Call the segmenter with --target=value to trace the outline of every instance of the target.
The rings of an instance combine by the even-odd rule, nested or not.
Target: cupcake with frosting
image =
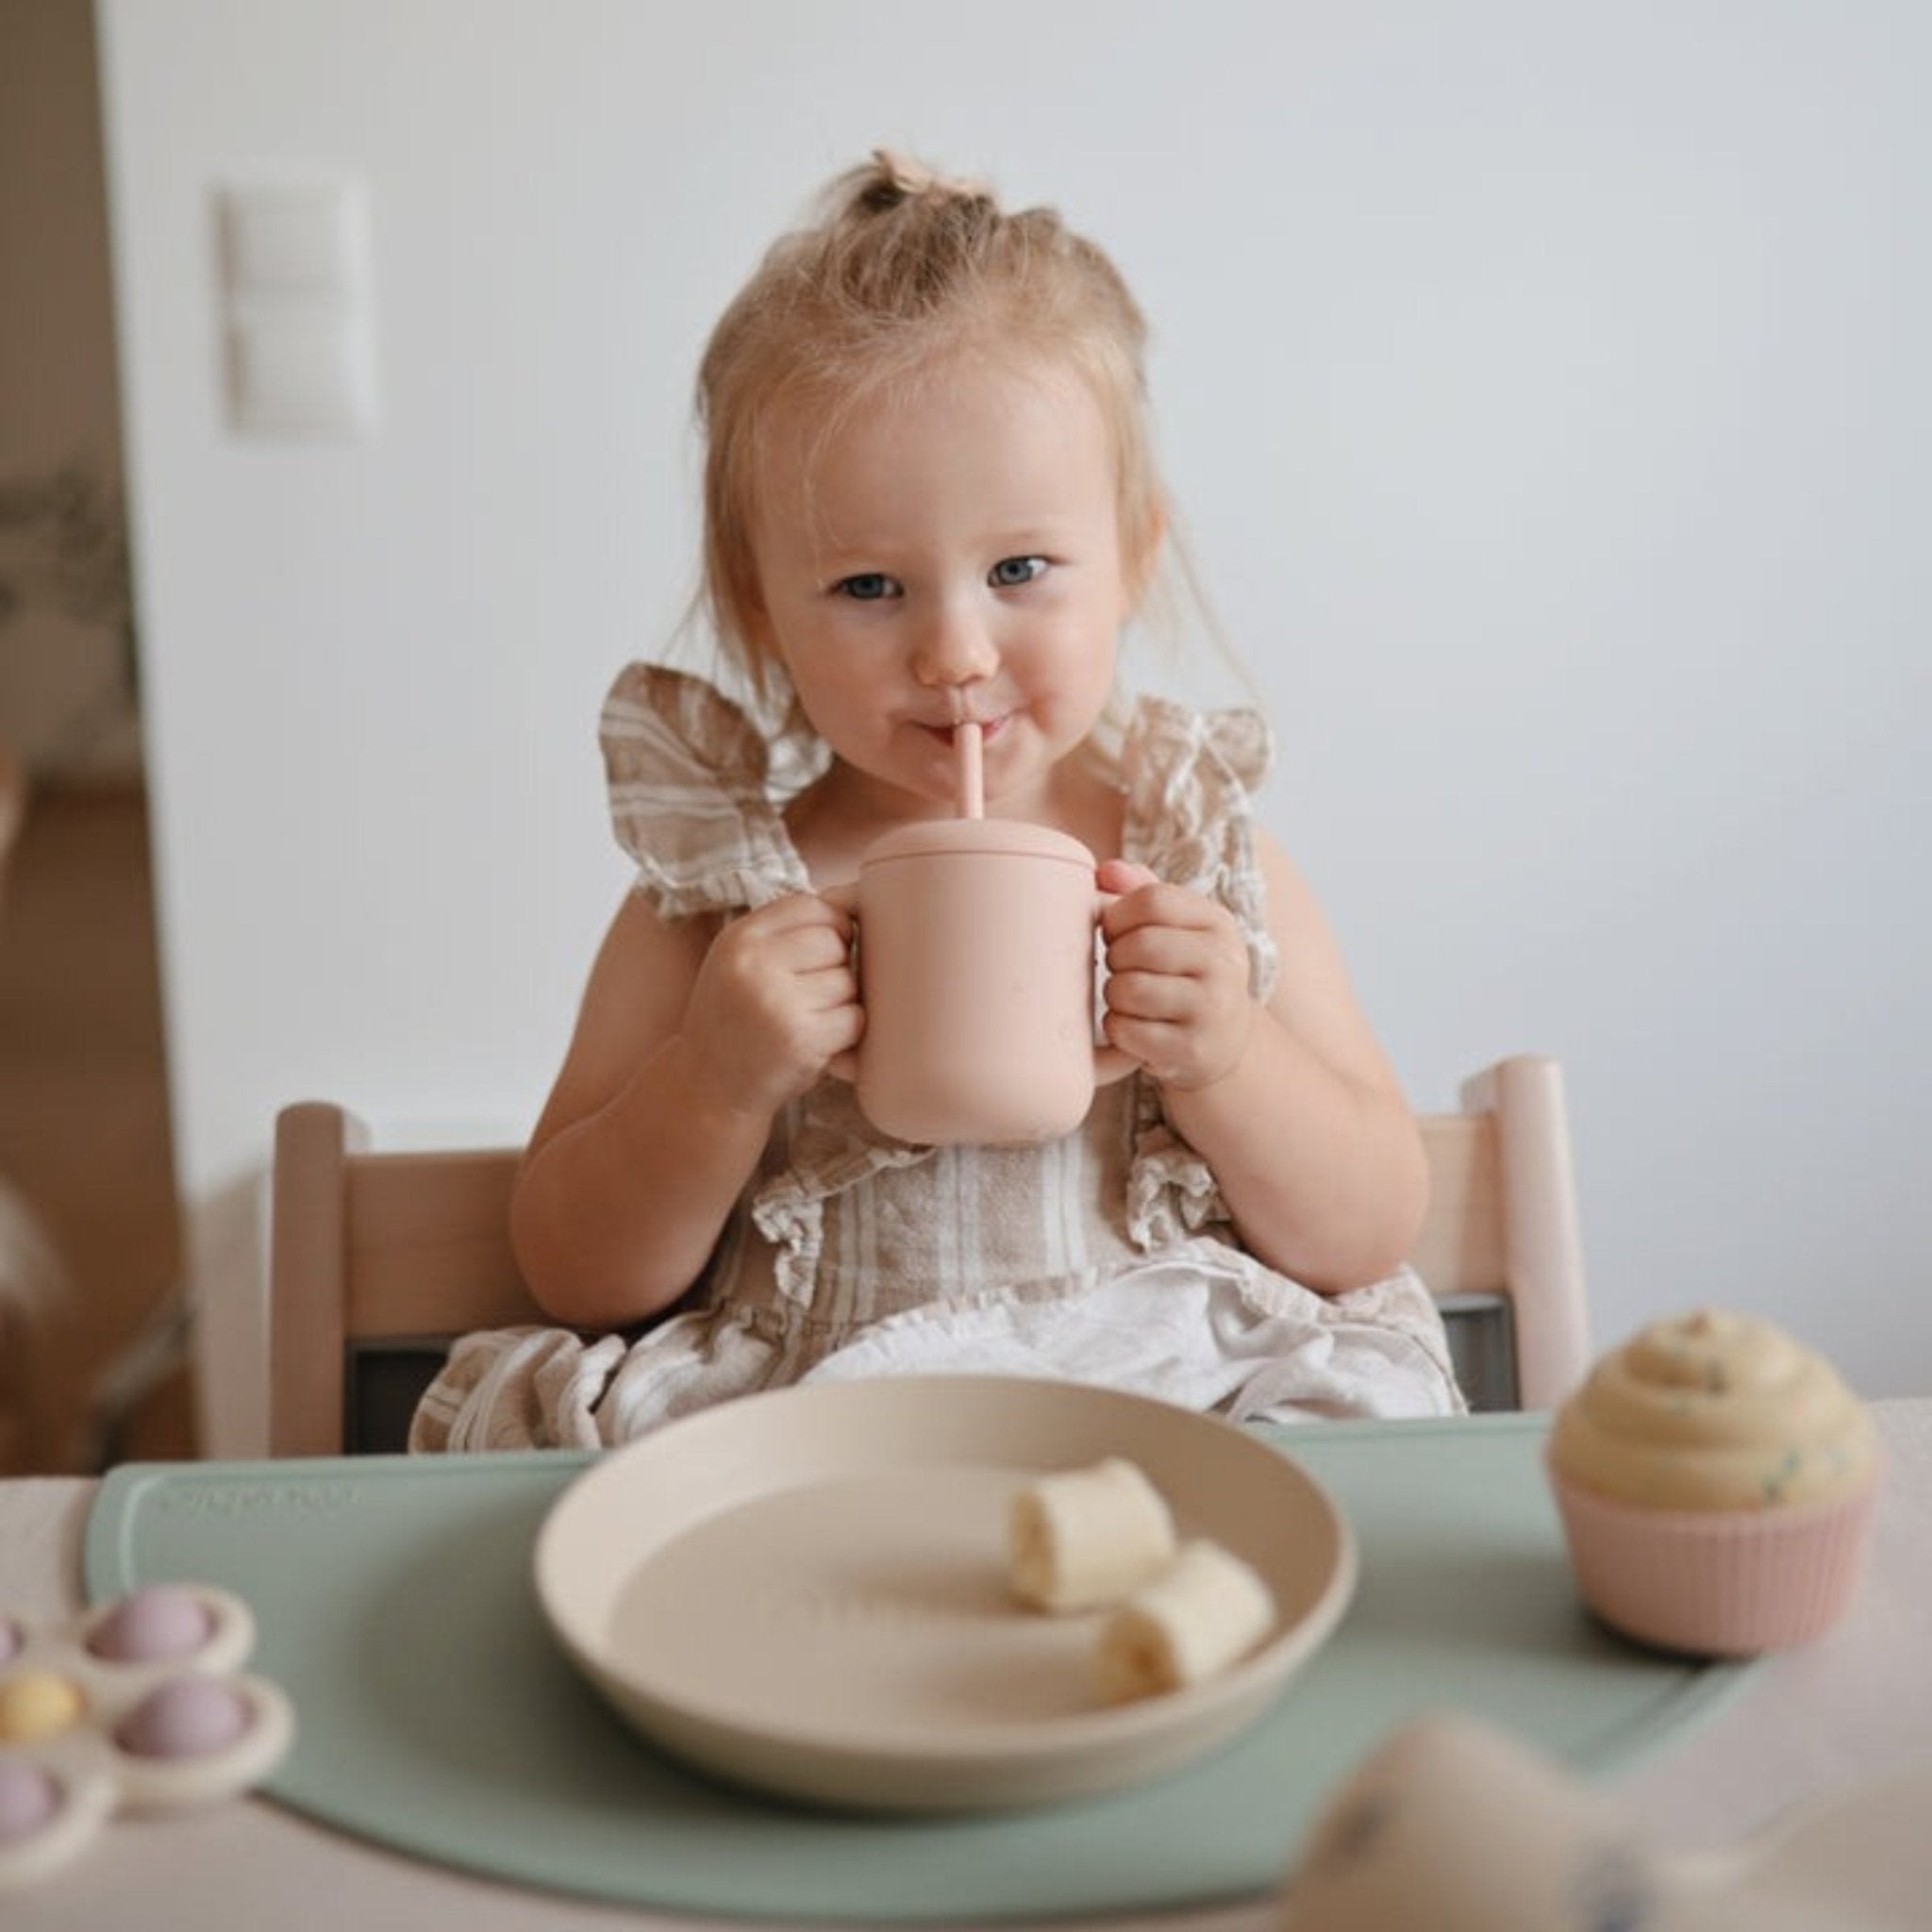
[[[1707,1310],[1656,1323],[1604,1357],[1556,1416],[1546,1463],[1582,1596],[1604,1620],[1631,1637],[1664,1647],[1707,1655],[1746,1655],[1804,1642],[1832,1627],[1847,1609],[1864,1570],[1880,1473],[1878,1446],[1869,1413],[1827,1361],[1778,1327],[1751,1316]]]

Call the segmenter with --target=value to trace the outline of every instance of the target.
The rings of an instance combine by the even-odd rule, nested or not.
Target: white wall
[[[1568,1063],[1599,1337],[1699,1300],[1751,1304],[1829,1345],[1868,1393],[1932,1389],[1932,1191],[1922,1178],[1932,1130],[1928,575],[1932,147],[1918,100],[1932,19],[1914,0],[1548,5],[1541,0],[985,2],[971,8],[729,0],[701,10],[578,0],[100,0],[182,1186],[211,1204],[261,1166],[277,1105],[325,1091],[381,1120],[521,1132],[558,1061],[591,951],[626,875],[604,827],[593,713],[617,663],[662,644],[692,582],[687,391],[701,337],[762,245],[824,175],[884,141],[1061,207],[1115,252],[1159,329],[1156,381],[1173,481],[1217,606],[1266,692],[1283,749],[1266,814],[1318,881],[1416,1101],[1446,1104],[1460,1074],[1504,1050],[1540,1048]],[[293,169],[351,174],[370,186],[383,420],[373,439],[341,446],[240,441],[223,425],[210,196],[218,183]],[[1207,660],[1166,683],[1218,697],[1228,681]]]

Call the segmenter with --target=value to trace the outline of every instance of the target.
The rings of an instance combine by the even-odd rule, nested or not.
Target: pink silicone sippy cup
[[[1134,1062],[1094,1035],[1095,926],[1104,899],[1094,886],[1095,858],[1077,839],[1049,828],[1009,819],[955,818],[904,826],[877,840],[863,856],[856,896],[858,974],[867,1024],[858,1050],[833,1068],[855,1078],[858,1103],[874,1126],[902,1140],[924,1143],[1034,1143],[1068,1133],[1087,1116],[1095,1087],[1128,1073]]]

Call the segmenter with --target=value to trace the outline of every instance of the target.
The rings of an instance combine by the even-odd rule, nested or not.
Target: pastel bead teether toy
[[[227,1798],[256,1783],[280,1760],[293,1735],[290,1702],[275,1685],[239,1671],[255,1645],[253,1616],[242,1599],[206,1585],[160,1584],[136,1590],[60,1625],[40,1627],[16,1616],[0,1614],[0,1894],[47,1876],[81,1851],[115,1811],[167,1812]]]
[[[1286,1894],[1282,1932],[1381,1932],[1412,1925],[1439,1932],[1909,1932],[1924,1924],[1923,1903],[1932,1880],[1932,1844],[1922,1823],[1932,1804],[1932,1764],[1880,1777],[1831,1795],[1735,1849],[1666,1857],[1646,1844],[1623,1808],[1560,1766],[1503,1733],[1459,1714],[1426,1716],[1395,1733],[1342,1784],[1311,1830]]]
[[[87,1645],[95,1656],[120,1662],[150,1661],[187,1655],[209,1641],[217,1623],[206,1602],[193,1592],[166,1585],[141,1588],[119,1601],[93,1628]]]

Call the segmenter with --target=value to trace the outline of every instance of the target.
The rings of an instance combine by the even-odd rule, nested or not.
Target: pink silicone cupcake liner
[[[1573,1484],[1552,1470],[1550,1474],[1581,1595],[1598,1615],[1626,1635],[1661,1647],[1711,1656],[1742,1656],[1796,1645],[1822,1635],[1840,1620],[1854,1598],[1865,1569],[1879,1483],[1876,1478],[1858,1495],[1829,1503],[1757,1510],[1691,1511],[1647,1508],[1608,1499]]]

